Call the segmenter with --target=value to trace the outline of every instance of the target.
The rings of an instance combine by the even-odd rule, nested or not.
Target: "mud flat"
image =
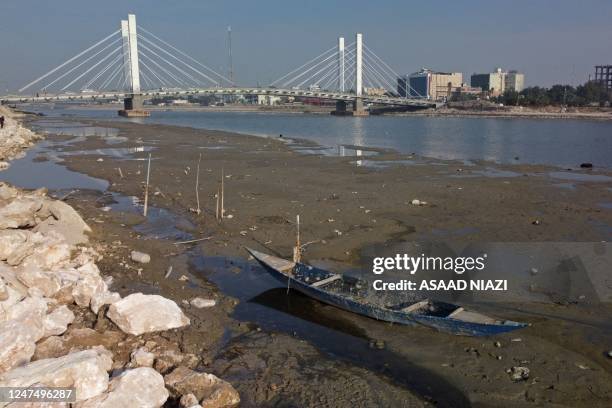
[[[550,403],[560,406],[608,406],[611,400],[611,363],[606,355],[612,336],[609,302],[502,304],[493,309],[496,316],[531,323],[533,327],[493,339],[459,338],[418,327],[390,326],[321,305],[278,287],[245,256],[243,245],[290,257],[295,227],[293,219],[300,213],[306,260],[346,269],[361,266],[367,253],[405,242],[436,240],[471,242],[607,241],[610,237],[611,212],[598,204],[609,201],[612,176],[607,170],[569,171],[540,166],[497,166],[490,163],[445,162],[373,149],[370,156],[328,157],[315,154],[318,147],[306,143],[176,127],[88,121],[87,126],[114,128],[122,139],[111,142],[102,134],[78,139],[65,133],[47,138],[54,143],[31,158],[34,163],[57,160],[70,169],[108,182],[108,190],[80,188],[65,198],[94,230],[90,235],[103,259],[97,263],[103,275],[114,276],[112,288],[122,296],[137,291],[169,297],[182,307],[192,323],[183,330],[163,335],[164,339],[200,359],[200,367],[235,385],[245,406],[297,405],[326,406],[528,406]],[[142,217],[140,206],[148,153],[152,154],[149,218]],[[221,169],[224,176],[226,218],[219,223],[214,216]],[[203,211],[199,216],[188,210],[196,207],[195,168],[201,152],[200,199]],[[151,254],[150,264],[135,264],[129,256],[133,249]],[[215,300],[215,307],[198,309],[188,302],[195,297]],[[529,367],[528,378],[512,379],[517,367]],[[555,173],[582,175],[569,182]],[[193,244],[176,243],[205,237],[211,239]],[[413,205],[415,198],[426,205]]]

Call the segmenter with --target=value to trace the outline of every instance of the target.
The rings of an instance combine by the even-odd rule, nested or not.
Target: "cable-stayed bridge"
[[[175,95],[260,95],[316,98],[336,101],[336,114],[367,114],[363,104],[402,107],[435,107],[436,103],[416,93],[414,89],[398,90],[396,84],[399,76],[389,65],[364,43],[362,34],[356,34],[355,41],[345,46],[344,38],[340,37],[337,44],[264,87],[240,87],[224,76],[143,27],[137,25],[135,15],[130,14],[127,20],[121,21],[120,29],[112,33],[20,88],[17,95],[0,96],[1,103],[72,101],[106,99],[124,99],[124,114],[145,114],[142,103],[146,99]],[[350,104],[352,111],[346,109]]]

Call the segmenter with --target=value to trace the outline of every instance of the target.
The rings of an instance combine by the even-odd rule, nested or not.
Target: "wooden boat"
[[[506,320],[501,320],[478,313],[453,304],[424,298],[396,303],[381,301],[372,296],[367,282],[347,275],[337,274],[302,263],[297,263],[247,248],[245,249],[273,276],[291,288],[317,300],[349,311],[379,320],[410,325],[419,324],[452,334],[471,336],[488,336],[511,331],[525,327],[527,324]]]

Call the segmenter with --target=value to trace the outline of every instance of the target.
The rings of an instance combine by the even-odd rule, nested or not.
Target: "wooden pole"
[[[143,214],[146,218],[147,214],[148,206],[148,194],[150,175],[151,157],[151,153],[149,153],[148,158],[147,174],[146,181],[145,191],[144,204],[144,210]]]
[[[218,222],[219,218],[219,213],[220,195],[220,188],[218,188],[216,198],[216,219]]]
[[[202,157],[202,153],[200,153],[198,162],[197,166],[196,181],[196,185],[195,187],[196,191],[197,209],[196,211],[198,215],[201,213],[200,203],[199,194],[199,180],[200,168],[200,164]]]
[[[222,167],[221,180],[221,189],[220,208],[220,218],[223,219],[225,211],[224,210],[224,170]]]
[[[300,262],[301,258],[301,253],[300,232],[300,216],[298,215],[297,214],[296,219],[297,234],[296,239],[296,245],[294,249],[294,262]]]

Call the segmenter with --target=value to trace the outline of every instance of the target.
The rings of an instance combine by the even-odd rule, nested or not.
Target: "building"
[[[278,105],[282,103],[282,99],[280,96],[272,95],[257,95],[257,104],[260,105]]]
[[[595,81],[600,82],[604,85],[607,90],[612,90],[612,65],[603,65],[599,66],[595,66]]]
[[[406,74],[398,79],[398,83],[397,90],[400,96],[423,97],[434,100],[444,100],[450,98],[455,89],[462,86],[463,78],[462,73],[456,73],[439,72],[423,68],[423,69],[408,76]]]
[[[364,91],[365,95],[372,96],[385,96],[387,93],[386,89],[382,88],[377,88],[372,87],[368,88],[364,88]]]
[[[501,68],[497,68],[494,72],[485,74],[473,74],[471,77],[471,87],[478,87],[482,89],[482,91],[488,92],[490,96],[498,96],[502,94],[507,90],[513,90],[519,92],[524,89],[524,74],[515,71],[505,72]]]
[[[505,74],[505,90],[510,90],[518,92],[522,91],[525,87],[525,81],[524,74],[520,73],[516,70],[512,70]]]

